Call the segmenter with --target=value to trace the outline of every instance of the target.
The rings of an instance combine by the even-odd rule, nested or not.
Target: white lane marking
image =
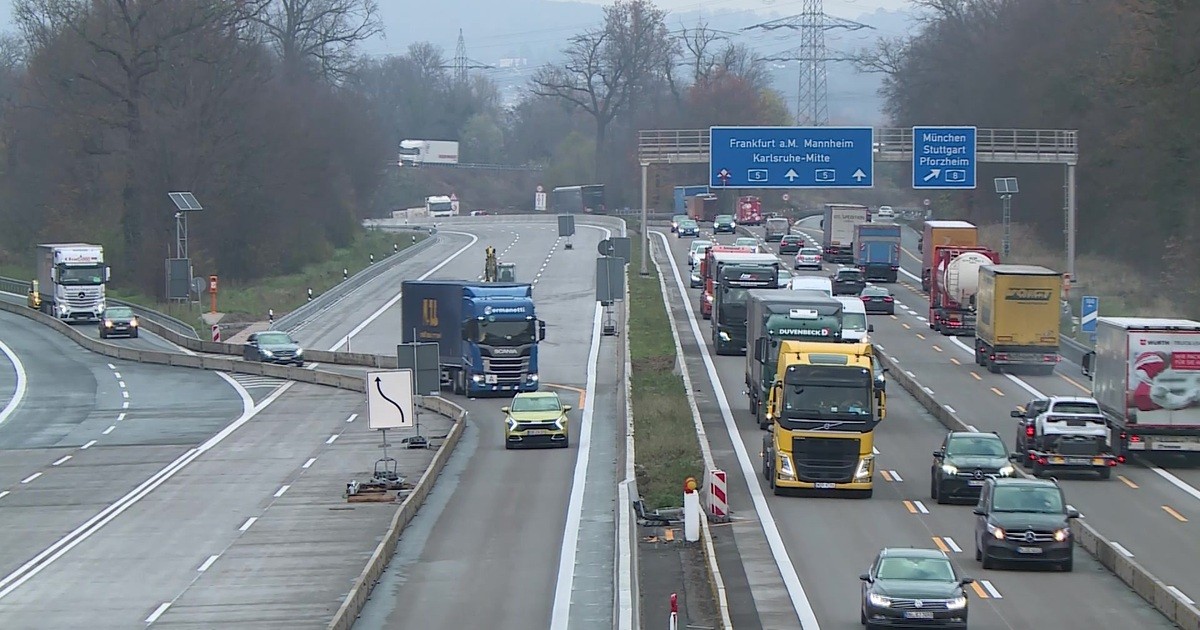
[[[585,401],[581,422],[577,456],[560,555],[550,626],[550,630],[566,630],[568,627],[578,545],[578,536],[581,523],[584,494],[587,481],[587,470],[590,454],[598,360],[600,348],[603,307],[596,302],[586,374]],[[628,506],[618,506],[623,509]]]
[[[1133,558],[1134,554],[1117,542],[1111,540],[1110,545],[1120,553],[1126,557]]]
[[[338,439],[339,435],[333,435],[327,439],[326,444],[331,444],[335,442]]]
[[[1003,599],[1003,597],[991,582],[987,580],[979,580],[979,584],[984,588],[993,599]]]
[[[961,553],[962,551],[961,547],[951,538],[947,536],[943,536],[942,539],[945,544],[956,553]]]
[[[752,464],[718,375],[690,301],[685,299],[683,303],[694,338],[697,344],[710,381],[744,478],[749,490],[765,536],[801,624],[807,630],[820,630],[820,625],[787,550],[758,480],[758,468]],[[666,236],[661,232],[655,230],[667,253],[678,291],[685,297],[688,293]]]
[[[24,365],[13,350],[0,340],[0,353],[4,354],[13,366],[16,377],[15,389],[12,397],[0,412],[0,425],[7,421],[21,403],[26,395],[28,383],[27,374]]]
[[[921,278],[909,272],[902,267],[899,269],[900,273],[901,273],[918,282],[921,282]]]
[[[124,409],[128,409],[129,407],[129,403],[128,401],[124,401],[122,404],[122,408]]]
[[[204,572],[209,568],[216,562],[219,557],[219,554],[209,556],[197,569],[198,572]]]
[[[888,471],[890,477],[891,477],[893,482],[902,482],[904,481],[901,475],[897,471],[893,470]]]
[[[126,390],[122,390],[122,397],[126,399],[130,398],[129,397],[129,392]]]
[[[873,446],[872,448],[872,452],[874,455],[878,455],[881,453],[880,452],[877,448]]]
[[[922,386],[922,389],[931,396],[934,395],[934,391],[930,388],[926,386]]]
[[[6,496],[10,494],[10,491],[6,490],[2,491],[0,491],[0,498],[4,498]]]
[[[111,363],[108,363],[106,364],[109,369],[113,370],[117,369],[115,365]]]
[[[81,450],[85,450],[89,448],[97,443],[97,440],[90,440],[90,441],[84,444],[81,448]]]
[[[361,322],[332,346],[328,350],[332,352],[337,351],[348,343],[351,338],[356,335],[381,316],[401,299],[403,292],[398,292],[377,310]],[[420,276],[415,280],[425,280],[445,266],[475,244],[480,238],[472,234],[461,232],[446,231],[444,233],[464,235],[470,237],[470,242],[451,254],[438,264],[424,274]]]
[[[72,459],[73,455],[66,455],[51,464],[53,466],[59,466],[64,463]]]
[[[44,474],[41,472],[37,472],[25,478],[20,481],[21,484],[27,484],[35,480]]]
[[[353,422],[358,416],[358,415],[359,414],[356,413],[352,414],[347,418],[346,422],[349,423]]]
[[[303,469],[307,469],[311,467],[314,463],[315,463],[316,459],[315,457],[307,460],[302,466]]]
[[[957,413],[955,409],[952,406],[948,405],[943,405],[944,408],[949,412],[953,414]]]
[[[120,372],[114,371],[113,373],[114,377],[120,380],[122,377]],[[122,383],[121,387],[124,387],[124,384]],[[110,364],[110,368],[116,369],[112,367]]]
[[[1200,491],[1188,484],[1171,473],[1155,465],[1147,465],[1150,470],[1189,495],[1200,501]]]
[[[911,371],[905,371],[905,374],[912,378],[915,378],[915,374]],[[893,360],[894,361],[895,361],[894,357]]]
[[[157,607],[145,620],[145,624],[152,624],[158,620],[167,610],[172,605],[171,602],[164,602]]]
[[[258,519],[258,517],[250,517],[240,526],[238,531],[244,532],[248,530]]]
[[[122,380],[120,381],[119,382],[119,387],[123,389],[126,388],[126,383]]]
[[[114,431],[116,427],[115,425],[111,425],[106,429],[102,432],[102,435],[107,435]]]
[[[123,412],[119,414],[117,418],[117,422],[120,422],[126,419],[127,414]]]
[[[100,512],[0,580],[0,600],[8,595],[70,551],[167,481],[201,455],[212,449],[270,405],[294,384],[289,382],[256,405],[248,391],[236,384],[231,377],[221,371],[215,373],[230,382],[243,400],[243,414],[200,446],[189,450]]]
[[[1167,589],[1189,605],[1194,605],[1195,603],[1191,598],[1186,595],[1175,586],[1166,586]]]
[[[911,502],[918,512],[922,514],[929,514],[928,508],[920,501],[915,500]]]
[[[281,497],[290,487],[290,485],[282,485],[273,496],[277,498]]]

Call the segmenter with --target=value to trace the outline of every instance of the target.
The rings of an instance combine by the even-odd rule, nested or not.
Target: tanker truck
[[[931,279],[936,261],[935,257],[937,248],[953,246],[964,247],[978,247],[978,229],[975,225],[965,221],[955,220],[933,220],[924,222],[923,232],[918,249],[923,255],[921,281],[923,291],[930,292]]]
[[[930,302],[928,324],[931,329],[948,336],[975,335],[975,296],[978,290],[980,268],[986,265],[999,264],[999,254],[985,247],[962,247],[937,247],[933,254],[933,267],[930,276]]]

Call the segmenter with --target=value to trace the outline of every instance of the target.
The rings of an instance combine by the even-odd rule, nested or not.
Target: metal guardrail
[[[147,307],[111,297],[106,297],[107,302],[114,305],[129,307],[140,319],[153,320],[179,334],[196,339],[200,338],[194,327],[174,317]],[[21,295],[27,295],[31,286],[31,282],[10,278],[0,277],[0,291]]]

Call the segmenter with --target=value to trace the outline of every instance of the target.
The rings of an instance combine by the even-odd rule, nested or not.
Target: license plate
[[[816,489],[835,489],[835,484],[833,483],[823,482],[819,482],[814,484]]]
[[[496,384],[498,381],[498,375],[485,375],[485,383],[490,384]]]
[[[536,436],[545,435],[550,435],[552,431],[545,429],[531,429],[526,431],[526,435]]]
[[[1092,460],[1089,458],[1084,458],[1072,457],[1067,459],[1067,463],[1071,464],[1088,465],[1092,463]]]
[[[968,485],[972,487],[980,487],[984,485],[984,480],[969,480]]]
[[[934,619],[934,613],[929,611],[906,611],[903,616],[908,619]]]
[[[1019,547],[1018,552],[1022,554],[1039,554],[1043,553],[1042,548],[1038,547]]]
[[[1050,459],[1050,463],[1055,464],[1061,464],[1065,463],[1065,459],[1063,457],[1059,457],[1055,456],[1057,457],[1051,457]]]

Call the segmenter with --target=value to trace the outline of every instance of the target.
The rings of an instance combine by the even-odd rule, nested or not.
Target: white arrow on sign
[[[941,169],[935,168],[930,171],[922,180],[928,182],[935,178],[939,177],[941,173]]]
[[[414,407],[412,373],[411,369],[396,370],[368,373],[366,380],[369,428],[373,430],[413,427],[416,411]]]
[[[862,169],[859,169],[854,172],[852,176],[856,181],[860,182],[868,176],[865,173]]]
[[[792,182],[799,177],[799,176],[794,169],[789,169],[785,175],[785,178]]]

